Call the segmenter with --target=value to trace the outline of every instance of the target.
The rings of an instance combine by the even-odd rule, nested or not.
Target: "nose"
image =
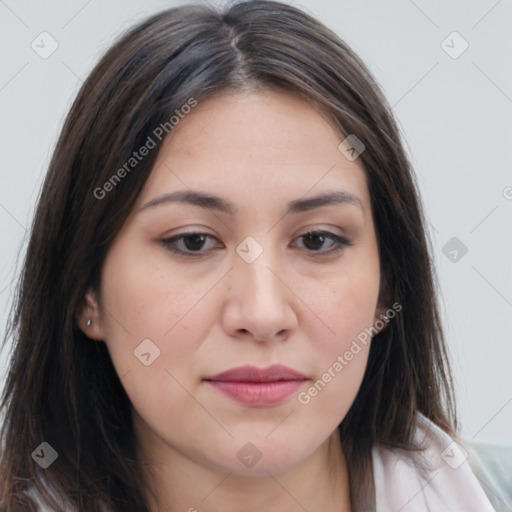
[[[283,341],[289,337],[297,327],[297,318],[294,309],[294,295],[288,284],[289,274],[278,260],[278,256],[273,254],[268,250],[264,250],[262,254],[250,264],[237,255],[232,270],[228,273],[227,294],[222,317],[222,327],[230,336],[240,339],[252,340],[262,342]]]

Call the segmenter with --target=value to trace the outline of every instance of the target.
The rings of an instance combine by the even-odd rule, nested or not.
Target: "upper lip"
[[[243,382],[272,382],[281,381],[306,380],[306,377],[300,373],[292,369],[282,365],[274,365],[264,368],[259,368],[252,366],[241,366],[230,369],[213,376],[203,379],[208,381]]]

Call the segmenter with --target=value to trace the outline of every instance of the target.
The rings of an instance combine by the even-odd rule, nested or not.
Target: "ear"
[[[104,341],[104,331],[102,323],[102,319],[100,313],[100,307],[95,292],[90,288],[85,295],[85,305],[82,306],[76,315],[78,326],[86,336],[94,340],[100,341]]]
[[[390,320],[385,313],[390,310],[390,305],[392,302],[390,298],[390,292],[389,287],[384,275],[382,273],[381,278],[381,285],[379,293],[379,297],[377,305],[374,316],[374,321],[373,326],[377,329],[379,333],[384,330],[387,326]]]
[[[390,309],[388,307],[379,303],[376,308],[373,323],[373,327],[378,331],[377,334],[385,330],[390,320],[385,313]]]

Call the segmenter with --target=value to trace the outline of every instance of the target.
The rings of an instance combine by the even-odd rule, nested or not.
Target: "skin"
[[[386,308],[379,304],[380,263],[366,177],[359,159],[350,162],[337,148],[344,138],[319,112],[298,97],[287,93],[268,91],[223,95],[200,103],[175,127],[165,142],[146,185],[108,253],[102,272],[100,293],[89,289],[79,325],[92,340],[104,341],[132,405],[140,459],[146,463],[148,481],[155,495],[150,500],[153,511],[273,511],[334,510],[351,511],[347,467],[337,430],[358,392],[367,362],[369,343],[307,404],[300,403],[296,393],[276,406],[260,407],[241,405],[202,379],[233,367],[249,364],[262,368],[279,362],[308,377],[298,392],[307,391],[347,351],[360,332],[373,325]],[[161,194],[191,189],[220,196],[239,210],[233,215],[186,203],[170,202],[140,209]],[[348,202],[325,205],[305,212],[284,214],[288,202],[339,189],[356,197],[360,205]],[[174,246],[202,256],[179,256],[160,240],[191,231],[212,235],[201,242],[181,238]],[[151,339],[161,354],[147,367],[133,355],[143,339]],[[264,251],[250,264],[235,251],[246,237],[253,237]],[[329,254],[336,245],[331,238],[309,241],[301,236],[317,229],[348,238],[351,244]],[[255,465],[246,468],[236,453],[250,441],[262,456]]]

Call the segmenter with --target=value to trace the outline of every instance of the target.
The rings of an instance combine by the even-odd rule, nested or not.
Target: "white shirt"
[[[496,512],[472,471],[468,461],[468,452],[436,425],[418,412],[418,423],[414,437],[414,442],[427,447],[423,452],[416,452],[378,447],[374,447],[372,452],[377,512]],[[421,472],[420,465],[425,465],[425,473]]]

